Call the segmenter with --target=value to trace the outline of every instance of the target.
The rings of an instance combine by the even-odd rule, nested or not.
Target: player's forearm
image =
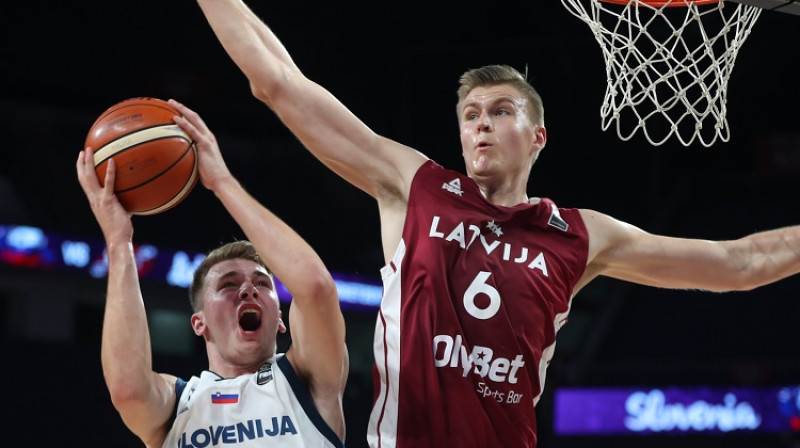
[[[102,336],[101,358],[105,379],[113,400],[117,403],[126,400],[143,399],[149,393],[152,368],[151,348],[146,316],[138,280],[138,276],[132,243],[109,245],[108,252],[109,264],[108,285]]]
[[[247,77],[255,91],[269,91],[290,72],[298,70],[284,46],[264,22],[260,20],[250,8],[240,0],[197,0],[216,36],[228,54]]]
[[[255,199],[234,179],[230,178],[222,182],[217,182],[214,192],[254,246],[267,265],[296,298],[315,297],[325,296],[319,291],[324,288],[335,288],[332,278],[316,252],[289,226]]]
[[[730,253],[738,262],[746,280],[743,289],[750,289],[782,279],[800,272],[800,225],[756,233],[731,243]]]

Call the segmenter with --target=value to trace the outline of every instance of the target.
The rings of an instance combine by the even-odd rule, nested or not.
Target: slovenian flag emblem
[[[222,394],[219,392],[217,392],[211,396],[211,400],[213,404],[233,404],[238,403],[239,395],[237,394]]]

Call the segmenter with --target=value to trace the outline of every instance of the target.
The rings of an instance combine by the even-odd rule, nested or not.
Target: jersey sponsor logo
[[[439,368],[460,368],[462,376],[466,378],[470,371],[482,378],[487,379],[495,383],[503,383],[516,384],[518,380],[518,371],[526,365],[522,355],[518,354],[512,359],[494,356],[494,352],[492,348],[474,344],[470,353],[463,344],[461,335],[452,336],[448,335],[436,335],[433,340],[434,365]]]
[[[448,183],[443,183],[442,188],[447,191],[455,194],[462,197],[463,192],[461,189],[460,178],[456,178]]]
[[[489,385],[484,382],[479,382],[475,391],[484,398],[490,397],[499,403],[515,404],[520,403],[524,395],[513,390],[508,390],[492,389]]]
[[[183,432],[178,442],[178,448],[201,448],[242,443],[248,440],[287,435],[297,435],[298,432],[290,416],[285,415],[280,417],[272,417],[270,421],[264,421],[259,418],[224,426],[211,426],[197,429],[191,432]]]
[[[429,234],[429,238],[440,238],[446,241],[457,243],[461,249],[468,250],[475,247],[489,255],[496,252],[505,261],[512,261],[519,264],[527,264],[528,269],[539,270],[546,278],[548,275],[546,259],[542,251],[535,255],[528,247],[515,247],[510,243],[502,243],[499,239],[489,242],[481,232],[480,227],[474,224],[467,225],[463,222],[459,222],[455,227],[446,234],[439,228],[440,216],[433,216]],[[481,244],[474,244],[477,240]]]

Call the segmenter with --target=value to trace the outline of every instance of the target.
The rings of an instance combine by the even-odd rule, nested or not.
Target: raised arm
[[[282,121],[317,158],[343,178],[374,197],[385,206],[399,203],[404,207],[410,183],[418,167],[426,160],[425,156],[410,148],[377,135],[325,89],[305,77],[293,61],[285,48],[272,31],[241,0],[198,0],[199,4],[217,37],[229,55],[249,80],[254,95],[274,111]]]
[[[800,272],[800,227],[790,227],[757,233],[736,240],[724,241],[715,241],[657,236],[594,211],[582,210],[582,215],[589,231],[590,243],[590,261],[579,288],[596,276],[603,275],[650,286],[669,288],[717,291],[748,290],[782,279]]]
[[[176,121],[194,140],[199,152],[199,166],[201,182],[217,196],[242,229],[261,257],[292,295],[292,303],[289,316],[292,345],[287,354],[297,372],[305,381],[319,411],[334,430],[343,438],[345,429],[342,413],[342,398],[349,368],[345,337],[345,326],[334,281],[316,252],[291,228],[247,193],[229,171],[222,157],[214,136],[196,113],[177,102],[172,102],[184,117],[176,117]]]
[[[160,447],[168,429],[166,425],[175,404],[174,376],[155,373],[152,366],[151,347],[145,310],[139,284],[132,240],[133,230],[131,219],[113,193],[115,170],[112,158],[102,187],[95,173],[92,150],[81,151],[76,165],[80,183],[89,200],[91,208],[102,230],[105,239],[108,257],[108,277],[107,294],[102,334],[101,357],[104,376],[112,401],[128,428],[148,446]]]

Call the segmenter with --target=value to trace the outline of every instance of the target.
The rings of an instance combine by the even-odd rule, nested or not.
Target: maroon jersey
[[[384,295],[375,331],[375,403],[370,420],[368,439],[372,447],[432,448],[451,447],[536,447],[537,440],[534,408],[542,392],[546,368],[553,355],[557,330],[564,324],[570,308],[572,292],[587,265],[588,239],[586,229],[577,209],[559,209],[549,200],[509,207],[497,206],[486,200],[473,179],[429,161],[417,171],[411,187],[402,238],[392,261],[382,269]]]

